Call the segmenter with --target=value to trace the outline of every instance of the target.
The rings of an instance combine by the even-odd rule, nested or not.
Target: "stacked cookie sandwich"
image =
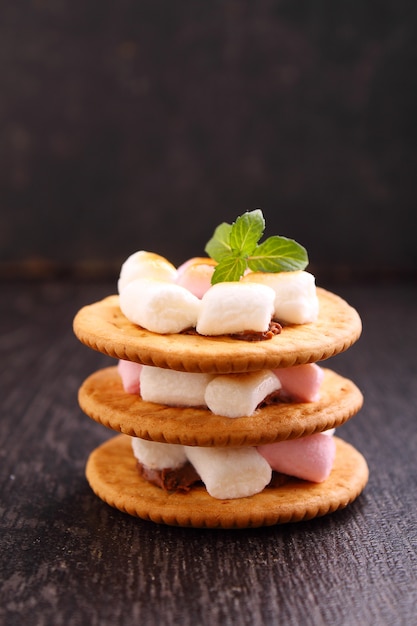
[[[361,335],[361,321],[356,311],[338,296],[315,286],[315,277],[305,271],[308,256],[300,245],[283,237],[271,237],[259,245],[265,227],[262,213],[258,210],[242,214],[233,224],[220,224],[206,248],[209,257],[191,259],[178,268],[156,254],[140,251],[130,256],[122,266],[117,294],[81,309],[74,319],[74,332],[83,344],[117,359],[114,366],[95,372],[80,386],[79,405],[89,417],[120,433],[91,452],[85,473],[94,492],[108,504],[137,517],[165,524],[198,527],[242,528],[311,519],[347,506],[365,487],[368,477],[367,463],[359,452],[335,435],[333,430],[355,415],[362,406],[363,396],[354,383],[318,363],[349,348]]]

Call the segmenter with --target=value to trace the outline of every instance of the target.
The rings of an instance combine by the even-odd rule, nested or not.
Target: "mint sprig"
[[[265,221],[261,210],[257,209],[240,215],[233,224],[223,223],[218,226],[205,248],[206,253],[217,262],[212,278],[212,284],[229,281],[239,281],[248,268],[253,271],[275,273],[273,272],[303,270],[308,264],[308,256],[305,248],[293,240],[280,236],[271,236],[262,243],[258,243],[264,233]]]

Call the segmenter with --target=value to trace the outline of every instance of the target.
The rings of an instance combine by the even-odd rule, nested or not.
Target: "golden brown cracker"
[[[204,337],[194,334],[178,334],[160,335],[146,330],[130,322],[120,311],[118,296],[114,295],[80,309],[74,320],[74,331],[79,340],[91,348],[113,357],[180,371],[216,373],[226,373],[252,371],[282,367],[324,360],[349,348],[360,336],[362,327],[360,318],[356,310],[338,296],[321,288],[316,288],[320,304],[319,316],[317,322],[301,325],[289,325],[284,327],[281,333],[266,341],[252,342],[242,341],[225,336],[217,337]]]
[[[325,515],[346,507],[363,491],[368,479],[368,468],[364,457],[348,443],[336,438],[336,458],[331,474],[325,482],[318,484],[294,479],[279,487],[268,487],[258,494],[240,499],[218,500],[210,496],[203,486],[194,487],[189,493],[169,493],[149,483],[139,475],[132,451],[130,438],[124,435],[118,435],[95,449],[90,455],[86,469],[86,475],[92,489],[103,501],[121,511],[150,521],[176,526],[207,528],[239,529],[302,521]]]
[[[179,408],[143,401],[139,395],[126,393],[123,389],[120,377],[115,366],[97,371],[85,380],[79,391],[79,402],[83,411],[93,419],[112,429],[129,435],[161,442],[205,446],[233,446],[256,445],[304,436],[339,426],[345,422],[360,410],[363,400],[362,394],[353,382],[324,367],[324,377],[321,387],[321,397],[317,402],[289,403],[278,403],[258,409],[251,417],[229,418],[213,414],[208,409],[198,408]]]

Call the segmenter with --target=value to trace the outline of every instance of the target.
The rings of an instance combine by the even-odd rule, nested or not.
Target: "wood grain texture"
[[[89,451],[114,434],[84,416],[77,405],[77,390],[82,381],[94,370],[114,363],[111,359],[82,346],[72,334],[71,321],[80,306],[111,292],[111,285],[33,284],[3,284],[0,305],[1,394],[0,465],[0,623],[5,625],[58,626],[129,626],[262,625],[413,625],[417,598],[417,536],[415,452],[417,448],[416,405],[417,292],[414,285],[393,287],[372,285],[344,287],[342,295],[361,313],[364,331],[359,342],[343,354],[328,361],[330,367],[353,380],[364,392],[365,404],[360,413],[340,428],[340,435],[364,454],[370,469],[370,480],[363,494],[346,509],[320,519],[284,526],[236,531],[186,529],[162,526],[130,517],[104,504],[92,493],[83,474]]]

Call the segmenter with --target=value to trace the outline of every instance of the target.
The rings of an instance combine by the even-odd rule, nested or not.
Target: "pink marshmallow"
[[[333,466],[336,448],[334,438],[321,432],[298,439],[290,440],[263,445],[258,447],[258,451],[267,461],[273,470],[308,481],[319,483],[324,481],[329,475]]]
[[[131,362],[127,360],[119,360],[118,365],[118,372],[121,378],[124,391],[131,394],[139,394],[140,390],[140,373],[143,366],[139,363]]]
[[[186,288],[197,297],[201,299],[204,294],[211,286],[211,279],[214,269],[216,263],[210,258],[195,257],[190,259],[178,267],[177,274],[176,283],[181,286]]]
[[[273,369],[274,374],[278,377],[281,383],[283,391],[293,400],[303,402],[308,402],[317,401],[320,396],[320,388],[324,375],[324,370],[315,363],[311,363],[285,368]]]

